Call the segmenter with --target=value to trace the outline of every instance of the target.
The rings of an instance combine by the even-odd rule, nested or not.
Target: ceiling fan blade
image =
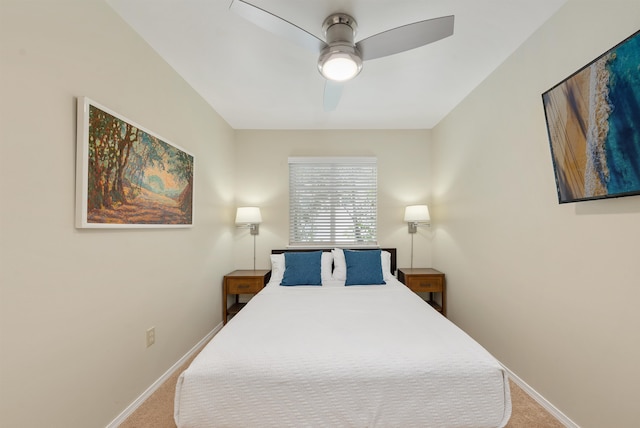
[[[367,60],[374,59],[395,54],[419,47],[439,40],[452,35],[454,27],[454,15],[442,17],[421,21],[392,29],[369,37],[358,42],[356,45],[362,56],[362,60]]]
[[[241,0],[234,0],[230,6],[230,9],[247,20],[264,29],[278,35],[288,39],[293,42],[318,54],[326,45],[326,43],[312,34],[301,28],[269,12],[251,4]]]
[[[324,100],[324,111],[327,112],[333,111],[336,109],[341,97],[343,88],[343,84],[341,83],[328,80],[325,81]]]

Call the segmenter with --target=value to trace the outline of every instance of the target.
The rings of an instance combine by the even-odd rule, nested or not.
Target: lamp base
[[[250,224],[250,234],[253,235],[258,235],[259,233],[259,224]]]

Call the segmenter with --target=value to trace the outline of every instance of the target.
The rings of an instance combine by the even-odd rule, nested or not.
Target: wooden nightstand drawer
[[[252,294],[257,293],[262,290],[264,286],[264,282],[263,278],[255,277],[257,278],[227,278],[227,294]]]
[[[414,277],[416,276],[407,278],[407,285],[412,291],[417,292],[442,292],[442,285],[443,283],[442,278],[434,277]]]
[[[222,289],[223,293],[223,297],[222,301],[223,307],[223,323],[226,324],[229,318],[235,315],[245,306],[245,302],[240,302],[239,295],[254,295],[260,292],[268,282],[271,275],[271,270],[236,270],[224,276]],[[229,307],[227,296],[233,296],[234,303]]]

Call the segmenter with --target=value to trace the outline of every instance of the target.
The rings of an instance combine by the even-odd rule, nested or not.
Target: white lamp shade
[[[429,211],[427,205],[415,205],[411,206],[407,206],[405,210],[405,214],[404,219],[405,222],[419,223],[426,223],[430,221],[430,216]]]
[[[258,207],[238,207],[237,210],[235,222],[237,225],[248,224],[260,224],[262,221],[260,210]]]

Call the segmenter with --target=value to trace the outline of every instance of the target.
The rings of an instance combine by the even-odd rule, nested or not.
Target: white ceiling
[[[324,80],[318,72],[316,55],[281,37],[267,32],[230,11],[231,0],[106,0],[109,5],[235,129],[431,129],[442,119],[564,4],[564,0],[246,0],[322,38],[322,21],[333,12],[345,12],[353,16],[359,25],[356,41],[392,28],[414,22],[446,15],[455,15],[454,35],[429,45],[399,54],[365,62],[361,74],[345,85],[340,103],[334,112],[323,111]]]

